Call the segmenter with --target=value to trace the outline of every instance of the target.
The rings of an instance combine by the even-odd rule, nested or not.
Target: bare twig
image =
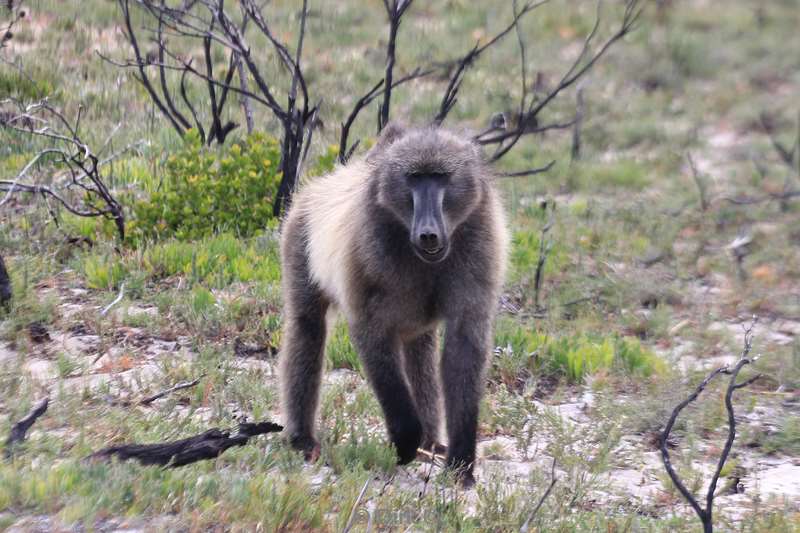
[[[203,376],[201,376],[191,381],[178,383],[169,388],[140,400],[139,405],[148,405],[159,399],[172,393],[181,390],[193,387],[199,383]]]
[[[7,458],[11,457],[15,445],[25,440],[27,432],[36,421],[40,417],[46,412],[49,404],[49,398],[46,397],[37,403],[25,417],[14,424],[5,443],[5,454]]]
[[[371,477],[368,477],[364,484],[353,505],[349,514],[348,519],[342,533],[348,533],[352,527],[356,514],[357,509],[361,502],[368,488],[371,481]]]
[[[796,170],[795,156],[798,152],[798,145],[800,145],[800,116],[798,120],[798,138],[794,145],[790,148],[783,144],[775,134],[771,118],[765,113],[761,113],[759,118],[762,128],[769,138],[772,145],[775,151],[779,156],[782,162],[788,166],[792,170]],[[798,172],[800,175],[800,167],[797,167]]]
[[[736,205],[753,205],[766,202],[775,201],[783,201],[797,197],[800,197],[800,190],[786,190],[780,193],[771,193],[764,196],[752,197],[744,196],[734,197],[726,196],[720,197],[720,199]]]
[[[521,177],[526,176],[533,175],[546,172],[552,168],[556,162],[555,160],[551,160],[549,163],[541,167],[520,171],[500,173],[500,177]]]
[[[120,289],[117,297],[110,303],[104,308],[100,311],[100,316],[104,316],[117,304],[121,301],[124,295],[124,282],[120,285]]]
[[[353,145],[348,148],[348,139],[351,128],[361,111],[382,93],[380,91],[384,84],[384,80],[381,80],[357,101],[347,118],[341,125],[341,130],[339,150],[339,162],[344,165],[350,158],[361,141],[356,141]],[[392,82],[393,89],[407,82],[427,76],[435,71],[432,69],[425,69],[417,68],[409,74],[397,79]]]
[[[583,47],[577,58],[567,70],[555,87],[542,98],[533,97],[524,114],[519,118],[517,126],[514,130],[494,137],[481,139],[481,144],[497,144],[496,150],[491,157],[491,161],[497,161],[509,152],[523,136],[536,130],[530,126],[537,123],[538,115],[564,90],[571,86],[588,72],[605,54],[611,46],[633,30],[643,10],[640,0],[626,0],[622,19],[617,30],[598,48],[592,54],[592,46],[599,29],[601,19],[599,2],[595,24],[585,39]],[[522,100],[526,101],[527,93],[523,91]]]
[[[383,89],[383,99],[381,105],[380,113],[378,117],[378,131],[379,133],[388,122],[390,113],[391,92],[394,87],[393,80],[394,68],[396,59],[395,55],[397,35],[403,16],[414,0],[383,0],[389,21],[390,28],[387,46],[387,53]]]
[[[14,37],[13,30],[14,26],[21,20],[26,17],[26,12],[23,6],[23,2],[21,1],[15,4],[12,2],[8,2],[8,8],[11,13],[11,20],[9,21],[0,23],[0,50],[8,46],[8,42]]]
[[[584,82],[580,82],[576,92],[576,112],[574,120],[571,153],[571,160],[575,161],[581,158],[581,130],[584,118]]]
[[[542,495],[537,504],[520,529],[520,533],[527,533],[529,530],[530,524],[540,509],[546,499],[547,499],[556,483],[557,479],[555,473],[556,461],[554,457],[552,464],[550,476],[551,477],[551,481],[546,490]]]
[[[553,245],[552,240],[548,238],[549,232],[552,227],[554,222],[553,215],[553,208],[551,208],[549,214],[548,220],[541,230],[539,246],[539,255],[536,268],[534,282],[534,306],[535,312],[540,313],[543,309],[540,304],[540,296],[545,264]],[[547,209],[549,202],[544,206]]]
[[[515,1],[514,6],[514,15],[511,22],[504,29],[483,45],[478,43],[459,59],[454,62],[455,67],[451,75],[437,114],[432,121],[436,124],[441,124],[445,119],[457,101],[457,96],[466,72],[483,53],[505,37],[509,32],[518,27],[519,22],[526,14],[546,3],[550,0],[526,3],[519,11]],[[525,57],[525,49],[520,32],[518,35],[523,65],[523,103],[527,95],[524,82],[526,76]]]
[[[705,533],[713,532],[713,506],[717,484],[723,468],[730,454],[736,434],[736,423],[732,399],[734,391],[749,385],[761,377],[760,373],[740,383],[736,383],[739,373],[744,366],[753,362],[755,358],[749,356],[752,348],[753,332],[757,320],[754,318],[750,326],[746,327],[744,333],[744,345],[740,358],[732,368],[728,365],[715,369],[701,382],[689,396],[675,407],[660,438],[660,451],[665,468],[674,485],[691,506],[702,522]],[[728,416],[728,435],[706,493],[705,502],[705,508],[701,507],[700,503],[684,484],[672,465],[668,449],[668,444],[673,427],[681,411],[698,397],[713,379],[720,374],[730,375],[725,395],[725,404]]]
[[[252,134],[254,130],[254,121],[252,107],[249,98],[243,92],[249,92],[247,77],[243,62],[240,60],[236,60],[240,86],[242,92],[239,95],[239,100],[245,116],[247,130],[248,134]]]

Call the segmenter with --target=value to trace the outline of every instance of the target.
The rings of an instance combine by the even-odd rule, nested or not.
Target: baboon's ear
[[[390,121],[382,130],[375,145],[369,151],[368,158],[384,150],[403,136],[407,130],[407,127],[402,123],[398,121]]]

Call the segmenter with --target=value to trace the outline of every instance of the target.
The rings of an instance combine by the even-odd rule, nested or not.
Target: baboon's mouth
[[[444,248],[443,246],[438,248],[429,250],[425,249],[422,250],[423,253],[429,256],[435,256],[441,252]]]
[[[433,249],[427,249],[417,246],[413,246],[417,254],[424,262],[431,263],[437,263],[443,260],[446,256],[448,252],[448,248],[446,245]]]

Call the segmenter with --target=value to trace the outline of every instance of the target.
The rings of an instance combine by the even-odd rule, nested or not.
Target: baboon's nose
[[[427,250],[435,250],[439,248],[439,237],[437,233],[433,231],[422,231],[419,236],[419,240],[422,247]]]

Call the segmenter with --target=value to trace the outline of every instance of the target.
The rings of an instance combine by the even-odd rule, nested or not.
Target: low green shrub
[[[336,324],[327,344],[326,351],[327,357],[331,367],[335,369],[343,368],[354,370],[361,373],[361,362],[350,340],[348,330],[346,325],[343,321]]]
[[[493,361],[493,374],[496,379],[512,387],[524,376],[547,374],[565,378],[570,383],[580,383],[588,376],[602,370],[635,376],[645,377],[666,372],[666,363],[650,350],[642,346],[637,338],[615,335],[582,334],[553,338],[547,335],[501,319],[497,324],[496,345],[500,347]]]
[[[178,275],[186,275],[193,282],[203,283],[215,287],[223,287],[233,282],[276,282],[280,280],[280,267],[277,248],[272,241],[265,236],[252,240],[238,239],[230,234],[224,233],[192,243],[171,240],[153,245],[146,249],[141,258],[141,266],[152,278],[157,279]]]
[[[272,216],[272,206],[282,174],[278,169],[280,158],[280,147],[275,139],[258,133],[217,151],[204,147],[197,132],[191,130],[186,136],[181,150],[167,159],[162,187],[145,199],[133,204],[133,218],[129,225],[129,233],[135,244],[145,240],[172,237],[182,240],[191,240],[209,236],[216,232],[227,231],[247,237],[266,227]]]

